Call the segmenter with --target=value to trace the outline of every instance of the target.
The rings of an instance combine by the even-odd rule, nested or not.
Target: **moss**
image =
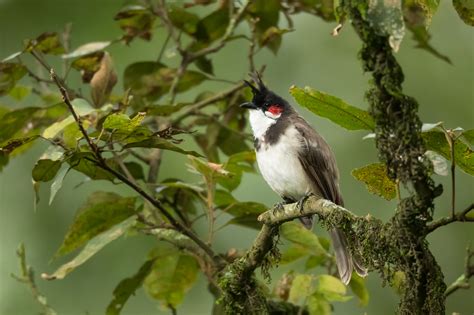
[[[367,1],[359,0],[343,0],[342,4],[349,13],[353,26],[364,43],[359,55],[364,71],[372,73],[371,88],[365,93],[370,106],[370,112],[376,123],[376,143],[380,160],[386,164],[389,177],[414,188],[414,194],[400,202],[394,216],[386,225],[369,225],[367,230],[362,230],[355,221],[352,232],[345,227],[345,233],[352,233],[351,238],[357,237],[361,251],[369,267],[378,270],[385,282],[390,281],[395,271],[402,271],[405,275],[404,287],[399,306],[399,314],[444,314],[444,295],[445,286],[442,273],[429,249],[425,236],[426,223],[432,220],[434,198],[442,192],[441,187],[436,187],[429,175],[431,166],[427,160],[422,158],[425,150],[421,136],[421,122],[417,114],[418,105],[415,99],[403,94],[402,85],[404,78],[403,71],[393,55],[387,37],[378,34],[366,19]]]
[[[265,296],[253,275],[249,277],[242,277],[246,274],[247,262],[246,258],[242,257],[230,264],[220,275],[218,284],[222,291],[222,296],[217,303],[222,304],[225,314],[267,314],[269,313]]]

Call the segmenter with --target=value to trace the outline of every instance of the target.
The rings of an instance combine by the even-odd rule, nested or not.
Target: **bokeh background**
[[[66,259],[50,262],[51,257],[60,244],[77,208],[92,191],[99,190],[112,190],[132,194],[127,188],[104,182],[88,182],[76,187],[84,178],[71,172],[52,206],[48,206],[49,188],[43,185],[38,210],[33,212],[33,191],[30,177],[32,165],[46,147],[38,143],[32,150],[10,162],[0,175],[0,315],[37,314],[39,310],[27,288],[10,277],[10,273],[19,271],[15,251],[19,243],[25,242],[28,261],[38,273],[50,272]],[[460,20],[449,1],[442,1],[431,27],[432,45],[453,60],[452,66],[415,47],[408,33],[397,55],[406,75],[405,91],[420,102],[420,116],[424,122],[444,121],[447,127],[474,128],[474,31]],[[352,104],[365,108],[364,94],[369,76],[363,74],[357,56],[361,43],[349,25],[345,27],[338,38],[329,35],[334,25],[308,15],[297,15],[295,19],[295,31],[284,36],[283,44],[277,56],[264,49],[257,57],[257,65],[267,64],[265,79],[271,88],[289,100],[288,88],[293,84],[300,86],[307,85],[340,97]],[[88,42],[114,39],[122,33],[112,18],[125,2],[114,0],[0,0],[0,60],[21,48],[23,39],[35,37],[45,31],[61,31],[66,23],[72,22],[72,48]],[[133,274],[143,262],[154,241],[151,237],[135,236],[115,241],[64,280],[48,282],[38,279],[38,286],[59,314],[103,314],[112,296],[113,289],[120,280]],[[335,151],[342,176],[341,184],[347,208],[359,214],[368,213],[387,220],[396,204],[367,193],[363,185],[351,177],[350,170],[378,160],[372,140],[362,140],[364,132],[349,132],[300,108],[300,111],[326,139]],[[463,271],[465,249],[468,242],[474,240],[473,225],[456,223],[440,229],[429,237],[432,249],[445,275],[446,282],[451,284]],[[381,314],[394,313],[398,299],[395,292],[389,287],[382,288],[378,274],[369,274],[370,303],[366,308],[360,308],[355,301],[335,304],[335,314]],[[159,29],[151,42],[135,41],[128,47],[116,44],[109,49],[120,77],[127,64],[136,61],[156,60],[164,35]],[[237,81],[245,77],[248,67],[246,57],[247,50],[245,42],[233,41],[214,57],[216,76]],[[234,194],[242,201],[258,201],[271,205],[279,199],[265,184],[258,174],[244,175],[242,186]],[[210,314],[212,300],[202,276],[185,299],[177,313],[195,315]],[[230,248],[247,248],[257,232],[245,228],[231,227],[218,234],[217,248],[224,251]],[[122,313],[127,315],[170,314],[140,290],[128,303]],[[166,151],[160,178],[177,177],[187,180],[195,180],[186,170],[184,157]],[[447,304],[448,313],[474,314],[473,289],[459,291],[449,298]],[[457,203],[461,209],[473,201],[474,181],[467,174],[457,171]],[[436,216],[446,215],[450,207],[448,192],[436,201]],[[214,90],[226,87],[223,83],[212,82],[195,88],[193,94],[207,89]],[[445,191],[450,192],[449,178],[436,176],[436,181],[444,185]],[[167,53],[166,63],[177,64],[171,46]],[[274,280],[290,267],[285,266],[277,269],[272,276]],[[0,104],[13,105],[12,99],[0,98]],[[80,84],[77,77],[72,77],[70,85]],[[326,234],[319,226],[314,231],[322,235]],[[20,106],[35,105],[26,100]],[[302,271],[302,266],[292,266]],[[244,26],[239,31],[248,31]]]

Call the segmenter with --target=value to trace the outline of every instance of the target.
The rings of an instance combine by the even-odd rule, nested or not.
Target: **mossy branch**
[[[386,260],[376,260],[380,257],[366,259],[376,252],[382,252],[385,246],[383,231],[392,224],[385,224],[369,215],[364,217],[357,216],[348,210],[329,201],[316,196],[311,196],[305,200],[300,208],[297,203],[289,204],[282,207],[276,206],[260,215],[258,219],[263,225],[251,247],[243,256],[230,264],[223,272],[220,277],[219,284],[223,294],[222,300],[227,314],[271,314],[270,308],[255,279],[254,273],[257,268],[261,268],[264,277],[268,277],[268,269],[272,263],[279,259],[279,253],[276,245],[279,234],[279,226],[285,222],[298,218],[310,215],[317,215],[322,225],[328,228],[337,227],[343,230],[348,237],[354,250],[363,257],[363,261],[381,261],[386,262]],[[366,266],[373,266],[372,262]],[[369,244],[364,247],[360,244]]]

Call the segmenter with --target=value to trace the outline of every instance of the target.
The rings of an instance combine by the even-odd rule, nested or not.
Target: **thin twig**
[[[158,176],[158,174],[161,163],[162,152],[161,149],[154,149],[152,151],[147,159],[148,159],[149,168],[148,172],[147,181],[148,184],[156,184]]]
[[[471,251],[470,246],[468,246],[466,250],[467,252],[465,260],[465,270],[463,274],[450,285],[448,287],[445,292],[445,296],[446,298],[453,293],[459,289],[469,289],[470,285],[469,281],[471,277],[474,277],[474,262],[470,262],[472,261],[470,260],[474,258],[474,251]]]
[[[191,62],[201,57],[218,51],[224,47],[227,41],[232,36],[235,29],[251,2],[250,0],[245,0],[242,5],[237,12],[230,20],[225,33],[215,45],[204,48],[194,53],[190,53],[189,57],[189,61]]]
[[[157,62],[161,62],[161,60],[163,56],[169,41],[171,37],[171,35],[169,32],[160,50],[157,60]]]
[[[96,157],[97,161],[92,161],[99,167],[113,175],[122,182],[134,190],[140,195],[154,206],[177,230],[190,238],[207,253],[212,260],[217,266],[218,268],[222,267],[225,262],[223,258],[215,253],[213,249],[203,241],[190,229],[175,219],[172,214],[165,209],[159,200],[156,199],[147,193],[139,186],[135,183],[131,181],[124,175],[119,172],[108,165],[102,156],[98,147],[94,145],[94,144],[89,137],[71,103],[66,89],[59,80],[52,68],[47,68],[50,72],[52,78],[55,82],[61,93],[82,134]],[[45,62],[41,62],[45,67],[49,67]]]
[[[229,89],[203,100],[196,103],[187,107],[187,109],[183,111],[183,113],[174,120],[173,125],[179,124],[180,122],[191,114],[195,114],[196,112],[210,104],[217,102],[242,89],[245,85],[243,81],[242,81]]]
[[[444,226],[454,222],[474,222],[474,217],[468,217],[467,215],[470,211],[474,209],[474,202],[473,204],[469,205],[466,209],[461,212],[456,214],[453,216],[444,217],[432,222],[432,223],[428,224],[426,228],[426,234],[428,234],[432,232],[438,228],[442,226]]]
[[[251,73],[255,72],[255,64],[254,60],[256,43],[257,36],[256,35],[256,26],[259,19],[255,18],[256,19],[250,19],[250,23],[251,37],[249,47],[248,55],[249,65],[249,69]]]
[[[19,282],[27,284],[34,298],[40,305],[42,309],[42,314],[49,315],[57,315],[56,311],[48,304],[46,298],[40,293],[38,288],[36,285],[34,278],[34,272],[32,268],[26,264],[26,254],[24,245],[21,243],[17,251],[17,255],[20,261],[21,276],[19,276],[12,274],[10,275]]]

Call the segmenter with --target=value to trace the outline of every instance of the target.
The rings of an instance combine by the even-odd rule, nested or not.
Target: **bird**
[[[284,99],[268,89],[257,72],[249,74],[253,82],[243,81],[252,91],[253,97],[251,101],[239,105],[249,111],[249,120],[254,139],[254,145],[258,167],[262,176],[271,189],[284,200],[280,205],[297,202],[299,206],[311,195],[315,195],[331,201],[343,207],[344,203],[339,186],[339,173],[334,155],[330,147],[321,135],[317,133],[303,117]],[[347,285],[350,281],[353,269],[364,278],[367,274],[367,270],[350,251],[346,237],[339,228],[331,228],[329,233],[334,248],[338,273],[342,282]],[[299,218],[304,227],[311,230],[313,226],[313,215]]]

